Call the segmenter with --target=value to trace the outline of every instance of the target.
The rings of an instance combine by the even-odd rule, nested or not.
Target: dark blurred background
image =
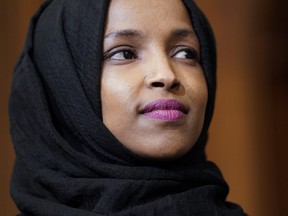
[[[198,4],[206,14],[214,29],[217,40],[218,50],[218,83],[216,107],[213,121],[210,131],[210,139],[207,149],[208,157],[219,165],[230,186],[231,191],[228,199],[238,203],[252,216],[288,216],[288,210],[288,135],[288,31],[288,1],[280,0],[235,0],[231,1],[223,0],[197,0]],[[13,149],[9,135],[8,112],[8,98],[13,69],[24,43],[30,17],[44,0],[0,0],[0,7],[0,136],[0,215],[7,216],[15,215],[17,210],[9,194],[9,182],[14,159]]]

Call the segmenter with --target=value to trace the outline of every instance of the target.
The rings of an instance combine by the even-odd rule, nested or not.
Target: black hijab
[[[215,45],[212,32],[204,16],[192,0],[183,0],[189,12],[194,29],[200,41],[202,64],[208,86],[209,98],[203,131],[197,143],[190,152],[180,159],[172,162],[151,162],[137,156],[126,150],[104,125],[102,121],[100,91],[100,80],[102,60],[102,49],[105,21],[110,1],[104,0],[51,0],[45,2],[38,12],[32,19],[25,47],[15,70],[10,100],[10,116],[11,132],[16,154],[16,159],[11,184],[11,194],[22,215],[37,216],[55,215],[60,216],[132,215],[141,216],[159,215],[172,216],[237,216],[245,215],[239,206],[225,202],[228,191],[228,187],[217,167],[206,160],[204,149],[207,138],[207,132],[213,112],[215,93],[215,80],[216,62]]]

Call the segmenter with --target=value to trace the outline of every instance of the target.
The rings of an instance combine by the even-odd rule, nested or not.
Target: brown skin
[[[112,0],[108,13],[108,18],[105,32],[104,47],[104,59],[101,83],[101,91],[103,122],[116,138],[129,150],[142,157],[154,160],[169,160],[181,157],[191,149],[200,135],[203,125],[208,95],[206,83],[202,68],[199,62],[200,51],[199,42],[193,30],[187,10],[181,1],[177,0]],[[188,109],[188,113],[179,120],[174,121],[149,118],[141,113],[146,105],[158,99],[175,99],[184,104]]]

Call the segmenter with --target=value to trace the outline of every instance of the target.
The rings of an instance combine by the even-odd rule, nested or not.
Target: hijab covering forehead
[[[135,215],[139,216],[152,215],[184,216],[197,215],[225,215],[233,216],[244,215],[240,207],[225,201],[228,191],[228,187],[217,167],[206,160],[204,152],[209,124],[212,116],[215,94],[215,76],[216,64],[215,45],[212,33],[204,16],[192,0],[183,1],[189,11],[195,31],[200,41],[201,49],[202,65],[208,85],[209,99],[203,131],[195,147],[184,157],[174,162],[160,163],[151,162],[137,156],[125,149],[103,124],[101,110],[100,87],[103,41],[105,22],[110,2],[106,0],[51,0],[45,2],[32,19],[24,50],[15,69],[10,99],[10,117],[11,133],[16,154],[16,159],[11,182],[11,194],[22,215],[37,216],[55,215],[60,216]]]

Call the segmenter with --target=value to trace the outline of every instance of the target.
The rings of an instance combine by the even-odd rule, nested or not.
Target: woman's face
[[[112,0],[108,13],[108,18],[105,32],[104,47],[104,58],[101,82],[101,94],[103,121],[106,126],[127,149],[145,158],[166,160],[178,158],[188,152],[196,142],[202,130],[207,100],[207,87],[204,75],[199,61],[200,51],[199,43],[191,24],[189,16],[183,3],[178,0]]]

